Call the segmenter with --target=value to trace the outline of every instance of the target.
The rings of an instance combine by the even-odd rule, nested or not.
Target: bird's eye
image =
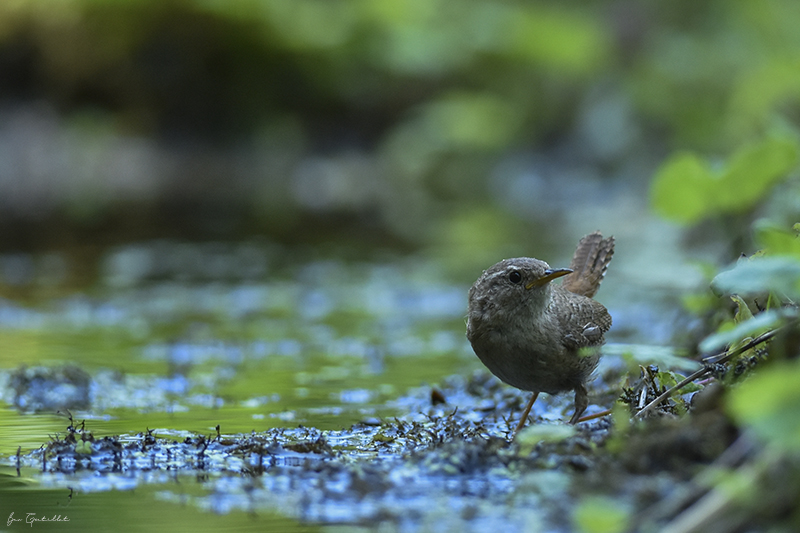
[[[515,270],[511,272],[510,272],[508,276],[509,281],[514,284],[519,284],[522,280],[522,276],[519,271]]]

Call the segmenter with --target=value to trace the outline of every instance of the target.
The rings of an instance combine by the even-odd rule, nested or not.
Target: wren
[[[592,298],[599,287],[614,252],[614,237],[604,238],[598,231],[581,238],[569,268],[553,269],[544,261],[526,257],[502,260],[483,272],[469,291],[467,336],[476,354],[487,368],[503,382],[533,394],[514,433],[522,428],[539,393],[556,394],[575,390],[575,411],[569,423],[576,424],[588,405],[587,383],[598,363],[605,334],[612,324],[612,319],[606,308]],[[558,277],[563,277],[561,285],[550,283]]]

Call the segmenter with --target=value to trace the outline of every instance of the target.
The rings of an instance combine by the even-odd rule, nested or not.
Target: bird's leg
[[[575,410],[569,424],[576,424],[581,416],[588,406],[588,391],[585,385],[582,384],[575,388]]]
[[[526,407],[518,424],[514,432],[515,435],[523,428],[534,403],[538,397],[539,393],[538,392],[534,392]]]

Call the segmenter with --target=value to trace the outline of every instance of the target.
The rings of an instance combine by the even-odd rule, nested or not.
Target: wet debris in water
[[[236,510],[258,513],[259,509],[287,514],[304,522],[326,524],[391,524],[393,530],[420,530],[433,523],[465,531],[483,531],[491,526],[510,530],[551,529],[565,519],[543,509],[561,509],[573,476],[592,468],[592,454],[608,435],[607,420],[582,425],[571,434],[556,438],[539,435],[521,442],[509,441],[505,407],[522,400],[479,373],[469,379],[454,378],[439,390],[442,397],[459,404],[431,403],[431,391],[420,391],[402,401],[414,404],[419,401],[427,407],[397,418],[369,419],[337,432],[304,427],[272,429],[248,434],[226,435],[219,426],[208,435],[149,429],[137,434],[97,438],[86,425],[67,414],[69,424],[65,433],[52,436],[48,445],[14,459],[23,467],[40,470],[43,485],[67,486],[87,492],[131,488],[144,483],[163,484],[158,498],[186,502],[188,497],[198,507],[220,513]],[[208,489],[204,495],[188,496],[171,485],[192,475]],[[562,425],[544,422],[542,427],[557,428]],[[469,388],[484,399],[468,393]]]
[[[23,365],[11,373],[9,379],[9,390],[13,392],[12,404],[23,412],[53,412],[66,409],[87,409],[90,405],[90,387],[91,379],[88,373],[74,365],[67,365],[52,367],[39,366],[29,367]]]
[[[20,468],[39,470],[42,483],[86,492],[134,488],[145,483],[159,484],[158,498],[217,512],[278,512],[306,523],[372,526],[380,522],[387,531],[426,531],[434,524],[443,530],[480,531],[499,527],[504,531],[573,531],[571,512],[585,494],[613,493],[632,508],[643,508],[665,497],[721,453],[736,436],[710,388],[692,398],[689,417],[666,416],[635,425],[615,427],[608,416],[572,427],[563,423],[570,401],[549,396],[539,409],[536,421],[511,440],[511,431],[516,421],[508,418],[525,400],[525,395],[481,371],[468,376],[451,376],[435,387],[419,387],[392,404],[403,416],[379,419],[371,416],[343,430],[320,430],[312,427],[276,428],[245,434],[225,434],[219,425],[207,435],[149,428],[139,434],[97,438],[83,422],[76,422],[69,413],[66,433],[55,435],[40,449],[12,458]],[[667,377],[651,367],[625,395],[645,401],[663,391]],[[205,489],[194,496],[175,486],[192,479]]]
[[[180,376],[166,378],[156,375],[145,376],[125,373],[112,370],[99,370],[91,375],[78,366],[69,364],[60,366],[22,366],[12,371],[0,371],[0,399],[14,406],[22,413],[50,413],[67,410],[103,412],[119,408],[158,412],[174,412],[187,411],[192,407],[214,408],[223,406],[224,400],[218,396],[200,391],[197,381]],[[223,372],[218,372],[205,384],[207,388],[224,379]]]

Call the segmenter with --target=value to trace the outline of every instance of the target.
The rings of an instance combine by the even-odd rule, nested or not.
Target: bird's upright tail
[[[613,236],[604,239],[601,232],[597,231],[582,238],[578,244],[570,266],[573,272],[564,277],[562,285],[568,291],[588,297],[593,297],[597,291],[613,256],[615,241]]]

